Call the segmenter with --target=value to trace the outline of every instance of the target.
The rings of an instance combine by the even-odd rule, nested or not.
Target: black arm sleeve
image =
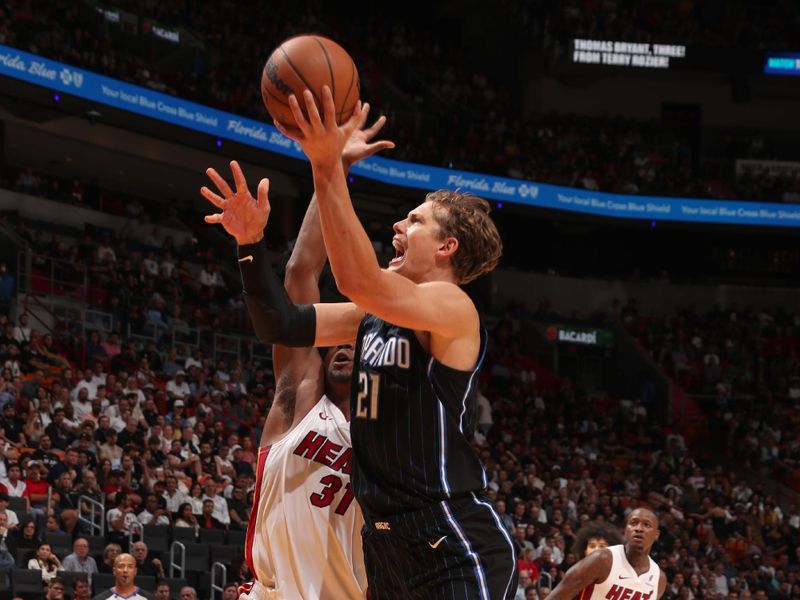
[[[290,347],[308,347],[313,346],[316,334],[316,313],[313,305],[296,305],[292,303],[283,285],[270,267],[265,240],[257,243],[238,247],[239,266],[243,287],[243,296],[257,336],[264,344],[277,344]]]

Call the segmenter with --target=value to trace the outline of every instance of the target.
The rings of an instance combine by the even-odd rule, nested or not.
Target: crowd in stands
[[[800,176],[736,178],[730,160],[721,169],[716,162],[700,163],[696,146],[661,122],[641,123],[613,116],[592,117],[552,114],[525,115],[508,89],[463,60],[453,30],[434,35],[426,28],[393,21],[374,8],[353,14],[318,6],[312,10],[292,3],[250,3],[227,13],[223,21],[213,5],[186,1],[159,4],[124,1],[113,3],[141,19],[170,24],[199,41],[187,59],[158,61],[159,56],[170,56],[175,49],[154,38],[137,44],[137,35],[107,21],[87,4],[14,0],[0,9],[0,42],[171,94],[178,95],[261,120],[267,119],[256,85],[265,56],[264,40],[280,40],[295,32],[318,31],[346,41],[360,68],[363,96],[390,117],[386,133],[398,143],[394,158],[609,192],[754,200],[795,201],[800,197]],[[713,45],[756,45],[796,36],[787,1],[778,2],[755,9],[725,9],[723,3],[574,2],[562,3],[502,3],[499,19],[527,26],[550,54],[564,53],[570,37],[583,35],[625,40],[656,39],[664,32],[682,31],[682,39],[701,40]],[[738,28],[723,23],[741,23]]]
[[[240,332],[249,331],[240,286],[227,285],[214,246],[200,244],[194,235],[185,235],[185,242],[177,242],[172,234],[153,224],[140,202],[121,212],[114,202],[105,202],[104,209],[130,219],[120,237],[112,231],[88,229],[84,231],[59,228],[15,218],[6,221],[33,253],[31,286],[36,291],[45,291],[84,300],[88,307],[110,315],[113,321],[107,326],[123,338],[130,333],[147,336],[157,342],[162,336],[197,344],[197,336],[209,336],[214,331]],[[28,194],[43,196],[91,208],[97,207],[87,202],[85,193],[53,198],[52,190],[59,185],[59,179],[40,175],[28,169],[0,184]],[[104,351],[91,345],[88,357],[96,353],[105,358]]]
[[[751,453],[763,451],[757,439],[763,430],[782,431],[798,457],[797,398],[784,405],[786,412],[771,412],[776,405],[750,404],[734,425],[711,421],[703,443],[711,443],[712,435],[722,432],[730,435],[730,448],[746,446],[742,453],[722,454],[719,461],[700,461],[678,431],[665,425],[648,402],[634,398],[620,400],[584,393],[568,379],[553,380],[534,359],[524,353],[524,337],[514,331],[518,317],[499,322],[492,333],[488,375],[484,375],[479,428],[487,433],[485,441],[479,435],[478,444],[507,525],[511,528],[526,563],[521,566],[541,588],[557,584],[566,569],[578,559],[572,547],[576,532],[585,522],[598,519],[620,526],[630,508],[645,504],[656,508],[661,521],[661,534],[653,555],[669,578],[667,599],[800,598],[799,505],[783,503],[766,491],[769,477],[761,473],[749,481]],[[629,308],[620,317],[638,325],[635,312]],[[777,379],[763,382],[784,394]],[[791,396],[800,396],[800,384],[792,384]]]
[[[243,368],[205,360],[201,353],[185,357],[115,338],[93,342],[106,353],[94,356],[89,368],[80,371],[58,351],[58,339],[52,340],[46,354],[30,350],[41,332],[21,314],[15,322],[3,313],[0,346],[0,426],[4,460],[0,462],[0,483],[8,492],[0,494],[0,520],[15,513],[7,507],[8,496],[20,495],[25,502],[13,534],[18,545],[38,551],[25,559],[42,565],[43,577],[66,564],[77,570],[88,569],[79,494],[105,503],[107,528],[102,551],[93,558],[100,572],[120,549],[126,550],[143,524],[190,530],[209,540],[207,530],[244,533],[252,505],[256,440],[274,387],[261,365]],[[653,555],[669,577],[668,599],[730,600],[755,597],[776,599],[800,597],[797,506],[782,506],[759,486],[736,473],[752,456],[737,454],[729,464],[698,462],[680,434],[657,419],[648,402],[587,394],[568,379],[555,377],[524,351],[524,340],[513,318],[503,318],[493,326],[487,366],[482,376],[476,448],[489,474],[490,492],[520,551],[521,582],[518,598],[543,598],[579,558],[571,548],[580,526],[597,519],[620,527],[630,509],[645,504],[657,508],[662,532]],[[74,542],[72,557],[38,546],[41,534],[66,531]],[[166,557],[151,554],[141,568],[161,577]],[[229,580],[249,577],[239,557],[229,568]],[[758,430],[740,433],[751,450],[758,448]],[[636,315],[628,309],[624,316],[635,330]],[[789,396],[800,397],[800,385],[794,383]],[[136,542],[130,550],[147,554],[146,548]],[[765,375],[764,386],[776,385],[773,375]],[[765,428],[775,427],[775,421],[764,418]]]
[[[800,490],[800,348],[800,315],[779,307],[758,309],[749,306],[701,311],[692,306],[682,307],[667,315],[640,315],[633,305],[621,309],[621,316],[630,331],[648,351],[660,367],[703,406],[711,421],[711,430],[726,433],[719,440],[720,446],[751,471],[777,478]]]

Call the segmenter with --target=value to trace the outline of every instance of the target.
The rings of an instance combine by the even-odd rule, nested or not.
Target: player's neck
[[[426,272],[422,273],[417,277],[411,278],[415,283],[419,284],[437,282],[445,282],[452,283],[455,285],[459,285],[458,281],[451,267],[446,268],[434,267]]]
[[[326,389],[326,394],[331,401],[340,409],[344,416],[348,421],[350,418],[350,384],[349,381],[341,384],[329,384]]]
[[[649,568],[649,552],[637,550],[626,544],[625,547],[625,553],[628,563],[637,570],[645,568]]]

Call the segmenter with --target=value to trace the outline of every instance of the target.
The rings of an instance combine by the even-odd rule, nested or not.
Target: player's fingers
[[[203,195],[207,200],[213,204],[218,208],[224,210],[227,201],[204,185],[200,190],[201,195]]]
[[[206,171],[207,176],[211,179],[220,191],[225,198],[233,196],[233,192],[228,184],[223,177],[221,177],[217,171],[212,168],[208,168]]]
[[[306,89],[303,93],[306,109],[308,116],[308,120],[313,129],[319,130],[323,128],[323,121],[313,95],[310,90]],[[324,102],[324,89],[323,91],[323,104]]]
[[[290,127],[276,120],[275,119],[274,124],[281,134],[290,139],[299,142],[302,138],[303,135],[299,128],[294,127]]]
[[[324,123],[333,128],[337,127],[336,118],[336,108],[331,89],[325,84],[322,89],[322,104],[324,119]]]
[[[230,165],[234,180],[237,192],[237,194],[248,194],[249,196],[249,191],[245,177],[241,168],[237,161],[233,160],[235,161],[231,161]]]
[[[288,99],[290,109],[297,125],[302,134],[306,136],[310,133],[311,129],[309,124],[301,108],[298,99],[293,93]]]
[[[396,147],[395,143],[389,140],[381,140],[373,143],[368,146],[373,152],[378,152],[385,149],[392,149]]]
[[[370,105],[367,103],[365,103],[362,108],[361,113],[358,119],[358,129],[363,129],[366,123],[370,109]]]
[[[381,115],[373,124],[373,125],[366,129],[364,132],[367,138],[370,139],[376,135],[383,127],[387,121],[386,116]],[[367,107],[369,105],[364,105]]]
[[[217,213],[216,214],[206,215],[204,218],[205,223],[214,224],[222,223],[223,217],[223,213]]]
[[[393,148],[396,146],[393,142],[387,140],[383,140],[370,144],[368,144],[360,154],[359,160],[372,156],[376,154],[382,150],[387,149]]]
[[[268,199],[269,185],[270,183],[268,178],[263,178],[259,183],[257,193],[257,206],[260,211],[265,212],[269,211],[269,207],[270,208]]]
[[[355,105],[352,115],[350,117],[342,126],[343,131],[348,137],[363,125],[362,118],[363,111],[361,102],[359,99]]]

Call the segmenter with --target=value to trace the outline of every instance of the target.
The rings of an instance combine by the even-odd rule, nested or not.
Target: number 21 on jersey
[[[359,387],[356,404],[356,417],[373,420],[377,420],[378,416],[378,398],[380,383],[380,374],[369,374],[360,370],[358,383]]]

